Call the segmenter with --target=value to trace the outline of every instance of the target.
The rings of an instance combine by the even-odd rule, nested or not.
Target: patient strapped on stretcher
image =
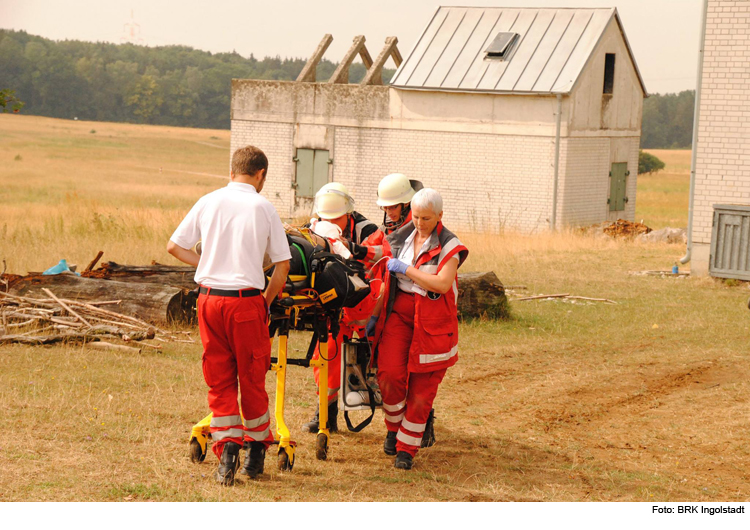
[[[355,307],[370,294],[369,281],[366,276],[363,264],[355,260],[347,259],[335,252],[337,246],[327,237],[322,237],[308,229],[299,229],[287,227],[287,238],[291,252],[290,269],[287,282],[283,291],[288,294],[307,293],[317,298],[325,309],[336,310]],[[273,269],[272,265],[265,268],[267,279],[270,279]],[[328,227],[322,226],[321,231],[328,233]],[[339,245],[344,246],[341,241],[336,241]]]

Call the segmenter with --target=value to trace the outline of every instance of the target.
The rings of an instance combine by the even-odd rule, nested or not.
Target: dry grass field
[[[460,362],[449,371],[436,399],[438,444],[419,453],[412,472],[396,471],[381,449],[384,432],[381,413],[361,434],[344,433],[332,436],[329,461],[315,461],[313,436],[299,432],[299,426],[314,413],[315,399],[311,370],[290,367],[287,421],[299,442],[297,463],[292,473],[279,472],[270,453],[262,480],[241,482],[236,488],[219,488],[210,478],[217,461],[212,454],[198,466],[186,457],[190,427],[208,412],[198,344],[170,344],[162,351],[136,355],[90,351],[74,345],[47,347],[0,346],[0,469],[0,501],[88,501],[377,500],[388,501],[748,501],[750,497],[750,369],[747,342],[750,325],[746,285],[706,279],[636,276],[629,271],[669,268],[684,252],[683,246],[594,239],[570,233],[527,236],[509,233],[496,237],[462,234],[471,254],[464,270],[494,270],[505,284],[527,286],[517,294],[566,293],[611,299],[618,303],[534,301],[512,303],[513,318],[503,322],[462,323]],[[107,259],[125,263],[173,262],[163,249],[174,227],[199,196],[223,184],[216,177],[227,173],[229,132],[66,121],[0,114],[0,259],[6,259],[12,273],[41,270],[64,258],[84,265],[101,249]],[[663,152],[668,174],[639,178],[638,213],[651,226],[686,226],[685,152]],[[307,337],[295,336],[293,355],[303,355]]]
[[[651,228],[656,229],[667,227],[686,228],[688,219],[689,187],[691,156],[691,150],[645,150],[659,158],[666,164],[665,169],[655,174],[638,175],[638,184],[636,208],[636,221],[641,220]]]

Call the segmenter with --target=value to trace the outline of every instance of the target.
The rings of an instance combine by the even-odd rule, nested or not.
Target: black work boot
[[[338,401],[336,400],[328,405],[328,426],[329,432],[338,432],[337,415],[338,417]]]
[[[250,443],[250,448],[246,451],[246,455],[243,467],[240,471],[240,474],[245,475],[253,479],[262,474],[264,470],[264,462],[266,451],[266,447],[264,443],[255,441]]]
[[[227,486],[231,486],[234,484],[236,472],[239,466],[239,453],[242,445],[230,441],[224,445],[220,460],[220,463],[215,474],[216,481],[222,485]]]
[[[434,413],[434,409],[431,409],[426,424],[421,443],[421,448],[425,448],[430,447],[435,443],[434,423],[435,417]]]
[[[396,456],[394,467],[398,469],[409,470],[411,469],[413,464],[413,460],[412,456],[408,453],[403,451],[399,451]]]
[[[384,441],[383,449],[385,454],[391,456],[396,455],[397,451],[396,449],[397,439],[396,440],[397,432],[395,431],[388,431],[386,437]]]
[[[334,401],[328,405],[328,428],[330,433],[338,432],[337,418],[338,412],[338,402]],[[319,424],[319,410],[317,410],[312,420],[302,425],[301,430],[303,432],[318,433],[320,425]]]

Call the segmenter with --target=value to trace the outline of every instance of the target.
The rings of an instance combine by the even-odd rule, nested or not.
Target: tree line
[[[235,52],[214,54],[183,46],[146,47],[129,44],[96,43],[66,40],[54,41],[20,31],[0,30],[0,89],[14,91],[14,97],[24,103],[23,112],[27,114],[101,121],[144,123],[191,127],[229,129],[230,122],[231,79],[295,80],[305,64],[306,59],[296,58],[265,57],[261,61],[253,56],[246,58]],[[694,91],[685,91],[678,94],[652,95],[644,101],[641,148],[689,148],[691,144],[694,97]],[[318,65],[317,79],[329,79],[337,65],[325,59]],[[365,68],[360,62],[350,67],[350,82],[358,82],[365,76]],[[383,80],[386,84],[396,71],[383,69]]]
[[[695,98],[695,90],[688,90],[675,94],[653,94],[644,100],[641,142],[641,147],[648,149],[691,149]]]
[[[229,129],[230,123],[231,79],[295,80],[305,65],[307,59],[270,57],[259,60],[252,55],[246,58],[235,52],[214,54],[183,46],[148,47],[126,44],[95,43],[69,40],[54,41],[20,31],[0,30],[0,89],[13,90],[17,99],[25,103],[24,114],[102,121],[144,123],[192,127]],[[324,59],[317,67],[317,79],[329,79],[338,65]],[[350,82],[360,82],[367,71],[360,62],[350,67]],[[386,83],[396,71],[384,68],[383,78]]]

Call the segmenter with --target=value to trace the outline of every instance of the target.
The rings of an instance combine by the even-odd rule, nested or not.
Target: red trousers
[[[427,420],[437,392],[438,387],[446,372],[447,368],[425,373],[409,373],[408,368],[409,350],[411,345],[414,327],[414,295],[398,290],[396,296],[392,313],[388,316],[383,333],[378,346],[378,380],[382,396],[386,428],[392,432],[397,432],[397,451],[404,451],[415,457],[420,447]]]
[[[225,442],[232,441],[242,445],[244,441],[260,441],[268,445],[274,440],[270,428],[270,418],[268,406],[268,397],[265,387],[265,376],[270,364],[271,347],[267,324],[267,307],[263,295],[241,298],[214,296],[209,293],[200,295],[198,301],[198,315],[200,334],[204,350],[202,359],[204,379],[209,387],[208,404],[213,416],[210,425],[214,453],[220,458]],[[242,417],[238,403],[238,384],[239,388]]]

